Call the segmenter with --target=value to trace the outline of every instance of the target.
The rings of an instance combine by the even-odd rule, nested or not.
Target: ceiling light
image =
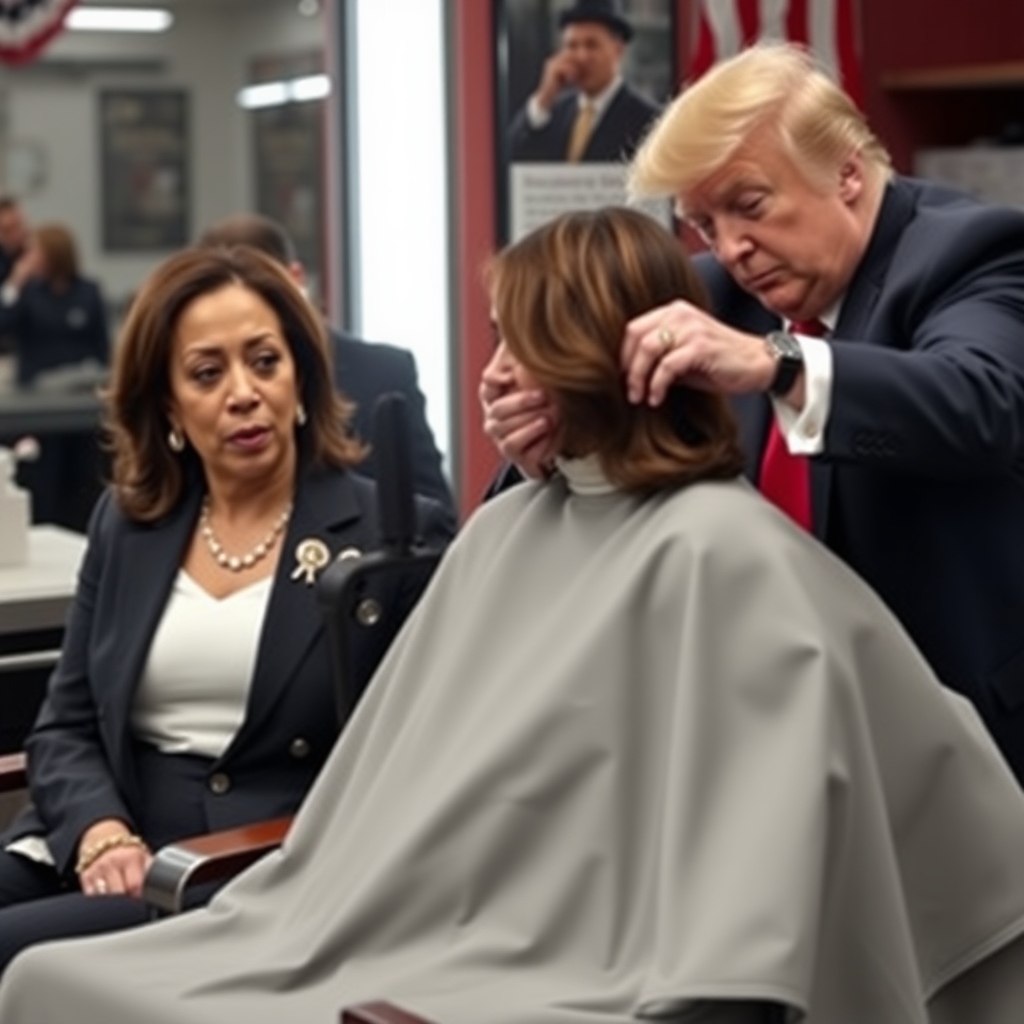
[[[331,86],[329,76],[325,74],[317,74],[286,80],[276,81],[249,86],[240,90],[237,96],[237,102],[240,107],[248,110],[279,106],[288,103],[305,102],[324,98],[330,94]]]
[[[75,6],[68,15],[64,25],[69,29],[83,31],[133,32],[165,32],[172,24],[174,19],[170,11],[157,8],[103,7]]]

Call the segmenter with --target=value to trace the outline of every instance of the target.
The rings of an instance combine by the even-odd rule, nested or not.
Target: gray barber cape
[[[17,959],[0,987],[2,1024],[46,1024],[69,1019],[107,1024],[336,1023],[341,1006],[385,998],[445,1024],[609,1024],[628,1021],[647,1000],[772,1000],[792,1007],[791,1020],[820,1024],[1022,1024],[1024,1009],[1024,799],[969,705],[941,687],[889,612],[844,566],[741,482],[705,483],[643,499],[610,490],[582,473],[545,484],[523,484],[480,510],[453,545],[299,814],[285,845],[224,889],[208,908],[129,933],[37,947]]]

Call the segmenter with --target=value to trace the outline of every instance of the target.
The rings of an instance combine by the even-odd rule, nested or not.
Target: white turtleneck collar
[[[565,479],[570,490],[577,495],[597,495],[613,493],[618,489],[606,476],[597,455],[589,455],[581,458],[570,458],[560,457],[556,458],[556,468]]]

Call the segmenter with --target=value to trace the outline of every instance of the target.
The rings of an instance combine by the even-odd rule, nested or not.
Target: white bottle
[[[14,477],[16,463],[13,453],[8,449],[0,447],[0,567],[24,566],[29,561],[30,495],[16,485]]]

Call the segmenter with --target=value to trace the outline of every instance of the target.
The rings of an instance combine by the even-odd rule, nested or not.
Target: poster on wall
[[[562,212],[626,203],[625,183],[627,162],[665,102],[673,95],[677,78],[675,0],[495,0],[498,185],[498,231],[500,241],[514,240]],[[671,226],[670,203],[644,204],[652,216]]]
[[[107,252],[150,252],[177,249],[190,241],[188,158],[188,97],[184,90],[107,89],[99,93],[99,110],[101,157],[102,245]]]
[[[324,167],[325,163],[324,96],[316,87],[317,82],[324,79],[322,52],[310,52],[256,58],[250,63],[249,82],[257,88],[284,84],[291,95],[278,102],[269,102],[250,111],[257,211],[278,221],[288,233],[307,274],[306,286],[314,303],[323,301],[325,196]]]

